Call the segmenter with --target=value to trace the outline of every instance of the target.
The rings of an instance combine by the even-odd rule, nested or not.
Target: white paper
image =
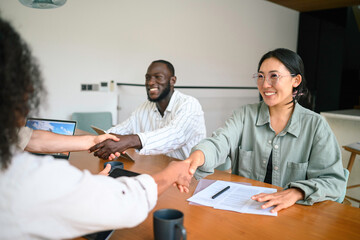
[[[194,195],[200,191],[201,191],[206,188],[210,185],[217,181],[218,180],[206,179],[200,179],[195,190],[193,194]],[[243,182],[235,182],[233,183],[239,184],[251,186],[251,183]],[[189,204],[194,205],[200,205],[196,203],[190,201]]]
[[[216,209],[228,210],[242,213],[246,213],[266,215],[277,216],[277,213],[271,213],[270,211],[273,207],[265,209],[260,208],[265,203],[258,202],[251,199],[253,195],[261,193],[273,193],[277,191],[277,189],[260,187],[248,186],[226,181],[216,181],[216,182],[194,195],[187,200],[198,204],[213,207]],[[230,186],[230,189],[226,191],[216,198],[212,200],[212,196],[228,186]]]

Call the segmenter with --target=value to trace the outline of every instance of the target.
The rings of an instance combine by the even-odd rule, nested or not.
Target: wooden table
[[[112,239],[140,240],[153,239],[153,226],[152,219],[153,211],[162,208],[174,208],[183,212],[185,216],[184,223],[186,229],[190,240],[214,239],[218,240],[223,239],[298,239],[302,240],[315,239],[353,239],[360,240],[360,209],[330,201],[317,203],[312,206],[295,205],[285,210],[280,211],[277,217],[269,216],[246,214],[214,209],[210,207],[189,205],[186,199],[192,196],[197,184],[197,180],[193,180],[190,187],[190,193],[186,194],[180,193],[176,188],[172,187],[159,197],[158,202],[155,208],[144,222],[134,228],[128,229],[122,229],[115,231],[111,238]],[[145,156],[139,155],[130,150],[129,154],[135,159],[135,163],[122,158],[118,158],[124,163],[126,169],[141,173],[153,173],[159,171],[165,167],[171,158],[162,155],[154,156]],[[93,173],[99,172],[103,167],[104,160],[100,160],[85,152],[71,153],[70,159],[70,163],[81,169],[88,169]],[[217,171],[212,175],[207,177],[207,179],[212,179],[241,182],[248,182],[255,186],[270,187],[276,188],[280,190],[281,188],[221,171]]]

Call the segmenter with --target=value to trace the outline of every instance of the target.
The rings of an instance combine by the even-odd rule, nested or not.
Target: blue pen
[[[214,199],[226,191],[231,187],[229,186],[226,187],[211,197],[213,199]]]

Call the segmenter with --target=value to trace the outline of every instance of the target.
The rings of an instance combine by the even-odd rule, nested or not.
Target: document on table
[[[260,208],[265,203],[258,202],[251,199],[251,195],[252,196],[259,193],[272,193],[277,192],[277,189],[252,186],[248,186],[231,182],[225,181],[217,181],[206,188],[199,192],[195,194],[187,200],[198,204],[212,207],[218,209],[233,211],[243,213],[277,216],[277,213],[271,213],[270,211],[273,207],[265,209]],[[231,187],[226,191],[214,199],[211,197],[229,185]]]

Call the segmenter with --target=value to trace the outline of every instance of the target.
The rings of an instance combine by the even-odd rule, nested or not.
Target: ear
[[[175,84],[177,79],[176,76],[172,76],[170,79],[170,85],[173,87]]]
[[[292,86],[295,88],[299,86],[302,81],[302,76],[299,74],[293,78],[293,82]]]

